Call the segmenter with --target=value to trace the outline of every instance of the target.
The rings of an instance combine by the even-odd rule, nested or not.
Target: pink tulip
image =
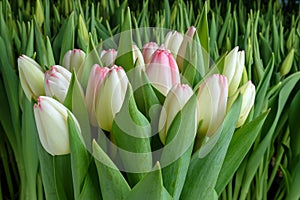
[[[143,47],[142,52],[146,66],[149,62],[150,63],[152,56],[154,53],[159,47],[157,44],[158,43],[152,42],[148,42],[150,43],[146,43]]]
[[[226,114],[226,110],[228,93],[228,85],[226,77],[218,74],[214,74],[206,79],[199,87],[198,92],[198,96],[197,94],[198,99],[197,103],[198,123],[201,122],[201,124],[198,130],[198,134],[203,135],[211,136],[215,133],[222,123],[224,119]]]
[[[129,81],[125,72],[122,67],[113,66],[107,73],[99,89],[98,99],[95,107],[96,111],[96,116],[98,123],[99,127],[107,131],[111,131],[112,127],[113,120],[117,112],[119,112],[123,103]]]
[[[169,51],[162,47],[155,51],[149,64],[146,68],[146,73],[150,81],[156,89],[160,92],[165,96],[166,96],[169,91],[175,84],[180,83],[180,77],[178,67],[176,62],[173,56]]]
[[[105,67],[101,67],[97,64],[95,64],[92,68],[92,69],[90,73],[89,79],[86,91],[86,95],[85,98],[89,115],[91,124],[94,126],[97,126],[98,124],[96,119],[96,115],[95,108],[100,89],[100,87],[109,70],[109,68]]]
[[[193,91],[188,85],[179,83],[174,85],[167,95],[161,113],[159,120],[159,137],[163,144],[165,144],[168,129],[178,112],[180,112],[193,94]]]
[[[62,65],[63,66],[70,71],[75,70],[77,72],[78,72],[80,68],[83,64],[84,63],[86,54],[82,50],[78,49],[74,49],[66,52],[63,58]]]
[[[67,94],[68,89],[69,87],[72,74],[68,70],[61,66],[57,65],[50,67],[50,70],[46,71],[45,74],[45,88],[46,94],[47,96],[56,97],[59,101],[63,103]]]

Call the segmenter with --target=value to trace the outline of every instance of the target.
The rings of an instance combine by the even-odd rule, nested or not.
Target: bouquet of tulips
[[[141,199],[147,193],[147,199],[216,199],[231,178],[250,148],[254,140],[264,121],[266,113],[254,119],[250,115],[255,99],[255,87],[247,77],[245,69],[245,54],[236,47],[215,64],[211,61],[200,44],[196,28],[191,26],[184,35],[176,31],[169,31],[152,28],[148,30],[142,29],[137,31],[142,32],[145,43],[139,48],[132,30],[122,32],[117,37],[105,41],[88,54],[79,49],[68,50],[63,57],[61,65],[54,65],[43,69],[34,59],[23,55],[18,58],[18,64],[21,85],[27,98],[31,102],[40,145],[40,157],[42,177],[47,199],[55,189],[58,198],[93,199]],[[118,48],[109,48],[114,45]]]

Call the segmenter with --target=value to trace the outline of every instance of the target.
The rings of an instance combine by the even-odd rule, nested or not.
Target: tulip
[[[101,60],[104,66],[106,67],[110,67],[114,65],[117,55],[117,51],[114,49],[110,49],[108,50],[102,50],[101,53]]]
[[[159,120],[159,137],[163,144],[165,144],[167,132],[169,127],[177,114],[179,112],[183,109],[184,106],[193,94],[193,92],[191,88],[187,85],[178,83],[179,84],[174,85],[166,97],[161,114]]]
[[[196,31],[196,28],[193,26],[191,26],[187,31],[185,34],[185,35],[179,49],[178,54],[176,58],[176,59],[179,69],[182,69],[182,66],[184,62],[186,55],[187,48],[188,46],[188,42],[189,44],[192,40],[193,42],[193,37]]]
[[[241,81],[243,70],[245,62],[245,58],[244,51],[238,51],[238,47],[235,47],[225,58],[224,63],[224,67],[223,72],[222,74],[226,76],[228,81],[229,87],[229,96],[233,95],[236,91]]]
[[[112,131],[112,124],[116,113],[119,112],[123,103],[129,82],[125,72],[122,67],[113,66],[107,73],[99,89],[98,99],[96,105],[96,116],[98,123],[99,127],[107,131]]]
[[[246,83],[238,89],[238,90],[233,96],[229,98],[227,107],[227,111],[229,110],[234,102],[238,96],[239,93],[242,94],[242,104],[240,113],[238,121],[236,126],[237,128],[242,126],[245,122],[250,112],[250,111],[254,104],[255,96],[255,87],[251,81],[249,81]]]
[[[105,67],[101,67],[97,64],[95,64],[92,68],[91,73],[90,71],[89,79],[86,91],[86,95],[85,98],[89,115],[91,124],[94,126],[97,126],[98,124],[96,118],[96,114],[95,110],[98,94],[99,96],[100,87],[103,82],[104,79],[109,70],[109,68]]]
[[[68,70],[61,66],[57,65],[53,66],[51,66],[50,70],[46,71],[45,74],[45,87],[46,95],[49,96],[57,98],[59,101],[63,103],[67,94],[70,83],[71,78],[72,74]]]
[[[41,95],[45,95],[44,84],[44,74],[39,64],[32,59],[26,56],[27,55],[23,55],[18,58],[18,65],[20,81],[25,94],[29,101],[31,101],[31,97],[36,98]]]
[[[177,56],[178,52],[178,51],[183,40],[183,35],[180,33],[176,31],[172,32],[170,30],[167,35],[164,42],[164,46],[171,51],[171,52],[174,56],[175,57]]]
[[[146,73],[150,81],[159,92],[161,92],[165,97],[169,91],[175,84],[180,83],[180,77],[178,67],[176,62],[172,54],[167,50],[163,48],[159,48],[161,49],[156,50],[153,55],[151,61],[147,67],[146,68]]]
[[[41,143],[43,147],[49,154],[53,155],[61,155],[70,153],[69,136],[68,125],[67,121],[69,113],[75,122],[77,126],[78,130],[80,130],[79,125],[76,119],[70,111],[62,104],[54,99],[50,97],[44,96],[40,96],[37,101],[38,103],[34,105],[34,113],[36,125]]]
[[[140,67],[141,69],[145,69],[145,64],[143,56],[139,48],[135,45],[132,46],[133,50],[133,60],[135,64],[136,62],[136,67]]]
[[[86,54],[82,50],[78,49],[74,49],[66,52],[63,58],[62,65],[63,66],[70,71],[75,70],[77,72],[78,72],[80,68],[83,64],[84,63]]]
[[[158,43],[152,42],[148,42],[150,43],[146,43],[143,47],[142,52],[146,66],[149,62],[150,63],[152,56],[154,53],[159,47],[157,44]]]
[[[222,75],[214,74],[206,79],[199,87],[198,92],[197,99],[198,97],[197,104],[197,122],[201,124],[198,130],[198,134],[205,135],[209,137],[213,135],[217,130],[222,123],[224,119],[226,114],[226,110],[228,93],[228,85],[226,77]]]

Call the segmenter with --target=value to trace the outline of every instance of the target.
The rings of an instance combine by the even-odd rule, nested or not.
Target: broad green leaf
[[[131,190],[129,186],[124,178],[121,173],[110,158],[108,156],[94,140],[92,144],[93,150],[93,155],[95,159],[95,162],[97,167],[100,185],[103,199],[105,200],[116,199],[124,199],[128,195]]]
[[[115,62],[117,66],[122,66],[126,72],[132,69],[133,69],[134,65],[133,55],[132,48],[133,43],[132,36],[132,30],[130,10],[129,7],[126,10],[125,17],[124,21],[121,27],[121,30],[119,43],[117,57]]]
[[[220,135],[214,147],[206,155],[199,157],[199,152],[207,145],[202,146],[199,151],[195,152],[191,160],[186,180],[181,196],[182,199],[214,199],[215,195],[215,191],[214,189],[223,163],[226,155],[227,150],[234,132],[239,115],[242,99],[240,95],[228,113],[223,123],[219,129]]]
[[[292,173],[292,178],[290,186],[290,189],[287,195],[286,199],[289,200],[295,200],[300,198],[300,192],[299,188],[300,182],[300,160],[298,160],[297,164],[294,169]]]
[[[172,200],[172,198],[163,185],[162,175],[159,163],[157,163],[153,170],[154,171],[149,172],[132,190],[128,195],[125,200],[138,200],[142,199],[147,200]]]
[[[119,153],[125,169],[128,172],[127,175],[130,183],[133,187],[144,175],[144,174],[152,169],[152,159],[150,143],[151,131],[151,127],[148,121],[144,115],[138,110],[135,102],[132,90],[130,85],[128,85],[124,101],[122,106],[119,112],[115,116],[112,128],[112,133],[114,137],[119,148]]]
[[[246,124],[235,132],[229,145],[225,159],[220,172],[216,186],[216,190],[219,195],[223,191],[225,187],[231,179],[243,160],[250,149],[260,131],[263,124],[267,115],[267,111],[266,113],[262,114],[251,122]]]
[[[36,193],[36,189],[37,185],[36,181],[37,177],[36,178],[38,167],[38,158],[36,141],[37,137],[37,131],[35,123],[33,109],[33,105],[29,102],[27,98],[23,98],[23,103],[22,124],[23,124],[22,129],[22,158],[24,162],[25,177],[21,177],[26,179],[26,183],[25,188],[26,188],[25,192],[26,192],[25,196],[29,199],[35,199],[37,198]]]
[[[70,114],[69,113],[68,119],[69,139],[70,139],[71,161],[72,176],[73,180],[74,192],[75,199],[79,199],[78,198],[81,192],[81,189],[84,184],[88,171],[90,163],[90,156],[84,144],[84,142],[82,138],[81,132],[77,127],[76,123]]]
[[[46,45],[47,55],[48,65],[49,65],[48,67],[55,65],[55,61],[52,48],[50,40],[47,35],[46,40]]]
[[[179,199],[185,180],[190,161],[192,151],[196,134],[196,103],[197,99],[196,96],[192,96],[190,100],[186,104],[180,112],[176,116],[167,131],[166,144],[163,148],[161,159],[162,166],[163,178],[164,185],[174,199]]]
[[[62,38],[60,54],[59,63],[62,63],[63,58],[65,54],[68,50],[70,50],[74,49],[75,36],[74,19],[74,13],[70,13],[72,14],[68,17],[64,33]]]

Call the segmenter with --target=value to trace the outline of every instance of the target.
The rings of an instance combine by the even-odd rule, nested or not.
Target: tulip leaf
[[[144,173],[150,171],[152,167],[152,159],[150,143],[151,131],[151,127],[148,121],[144,115],[138,110],[135,102],[132,90],[130,85],[128,85],[124,101],[122,106],[119,112],[117,113],[113,122],[112,133],[114,137],[119,148],[120,159],[123,161],[124,167],[127,172],[128,177],[129,181],[132,186],[136,184],[144,175]]]
[[[23,124],[22,129],[22,155],[24,162],[24,169],[25,171],[27,184],[23,186],[26,188],[27,197],[31,199],[36,199],[36,191],[37,181],[36,183],[37,178],[36,178],[38,167],[38,158],[36,140],[37,135],[38,135],[35,123],[33,111],[33,107],[31,102],[29,102],[27,98],[23,98],[23,103],[22,124]]]
[[[235,132],[229,145],[225,159],[220,172],[216,186],[216,190],[219,195],[224,189],[227,184],[231,179],[243,160],[250,149],[256,138],[259,133],[268,113],[269,112],[265,112],[251,122],[246,124]]]
[[[117,66],[122,66],[126,72],[134,68],[134,64],[132,47],[133,43],[132,34],[132,29],[131,20],[130,11],[129,7],[128,7],[125,14],[125,18],[123,23],[121,27],[121,30],[119,42],[117,57],[115,62]]]
[[[71,159],[72,179],[73,177],[74,193],[75,199],[77,199],[80,193],[85,179],[87,175],[90,163],[90,157],[84,144],[80,130],[78,129],[76,124],[71,114],[69,112],[68,121],[69,137],[70,141]]]
[[[183,108],[176,116],[167,131],[166,144],[163,149],[161,158],[163,177],[164,184],[166,188],[175,200],[179,199],[185,180],[190,161],[191,153],[192,155],[193,146],[196,134],[196,100],[196,96],[192,96]]]
[[[300,79],[300,72],[296,72],[283,81],[282,86],[279,93],[277,93],[276,97],[277,101],[274,106],[271,110],[274,114],[270,113],[266,119],[265,125],[262,130],[263,136],[264,136],[261,141],[253,151],[250,156],[245,170],[245,175],[241,192],[241,199],[245,198],[249,190],[250,185],[253,178],[259,166],[260,162],[263,157],[265,152],[269,146],[272,140],[272,137],[274,133],[282,112],[292,90],[296,84]],[[275,113],[275,118],[273,117]]]
[[[221,128],[222,128],[220,136],[217,142],[214,147],[205,157],[199,158],[199,151],[195,152],[191,160],[184,187],[180,198],[187,199],[214,199],[215,195],[215,191],[214,189],[223,163],[225,158],[228,147],[235,129],[236,125],[239,115],[242,101],[242,97],[240,95],[235,102],[226,116]]]
[[[123,199],[127,196],[131,189],[124,178],[121,173],[112,161],[108,156],[101,148],[94,139],[92,145],[93,151],[93,155],[95,159],[96,166],[98,171],[99,180],[103,199],[105,200],[116,199]]]
[[[290,185],[290,190],[288,192],[286,199],[288,200],[292,200],[299,199],[300,197],[300,192],[299,188],[300,182],[300,160],[298,159],[295,167],[292,173],[292,179]]]
[[[162,175],[159,163],[157,163],[153,170],[145,175],[143,179],[135,186],[125,199],[128,200],[138,200],[142,199],[147,200],[152,200],[156,199],[163,200],[172,200],[172,198],[163,185]]]

